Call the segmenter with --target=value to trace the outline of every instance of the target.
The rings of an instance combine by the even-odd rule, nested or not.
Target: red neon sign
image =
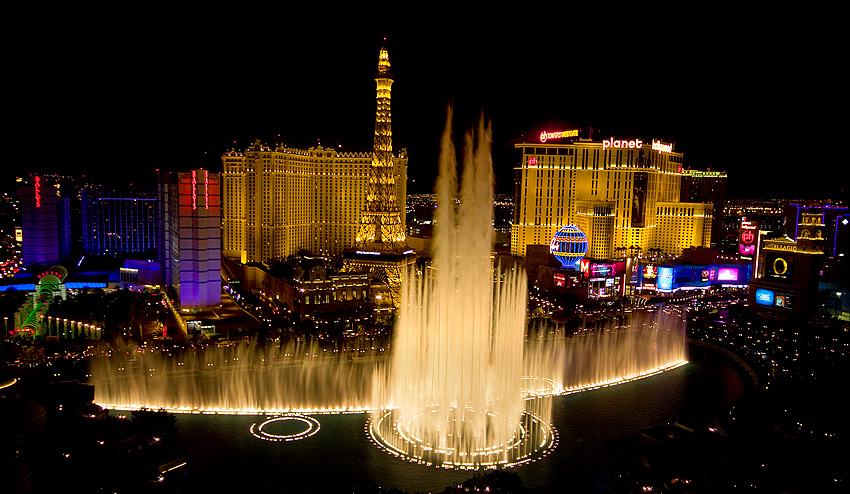
[[[38,175],[34,175],[34,185],[35,197],[36,207],[39,208],[41,207],[40,184],[40,178]]]
[[[209,210],[209,192],[208,188],[209,178],[208,171],[204,169],[205,175],[205,208]]]
[[[543,131],[540,134],[540,140],[543,144],[549,139],[558,139],[568,137],[578,137],[579,130],[560,130],[558,131],[549,132]]]
[[[197,210],[196,184],[197,186],[196,178],[196,174],[195,170],[192,170],[191,175],[192,173],[192,202],[193,210]]]
[[[532,156],[528,158],[528,165],[531,166],[537,166],[538,162],[538,161],[537,157]]]

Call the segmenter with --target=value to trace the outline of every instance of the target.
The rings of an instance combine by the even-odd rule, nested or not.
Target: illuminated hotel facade
[[[358,226],[366,204],[368,183],[373,160],[372,152],[341,152],[319,146],[303,150],[280,145],[274,148],[257,141],[245,151],[233,150],[222,155],[223,170],[222,179],[223,255],[245,262],[264,262],[285,258],[302,250],[322,255],[340,255],[355,243]],[[408,155],[404,148],[392,160],[396,191],[395,198],[404,223]]]
[[[625,139],[614,136],[594,141],[587,132],[572,131],[541,132],[539,142],[514,144],[521,157],[520,166],[515,169],[515,206],[511,237],[511,254],[525,257],[527,245],[547,245],[560,226],[573,224],[582,229],[589,238],[587,258],[608,259],[656,251],[669,256],[678,256],[688,247],[710,247],[713,204],[680,202],[683,155],[673,150],[673,145],[655,140]]]
[[[179,304],[183,307],[212,307],[221,305],[221,233],[220,178],[219,174],[200,169],[186,172],[160,174],[157,189],[157,198],[161,223],[159,252],[165,285],[171,286],[177,294]]]

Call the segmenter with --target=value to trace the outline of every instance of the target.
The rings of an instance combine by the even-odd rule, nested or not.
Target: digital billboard
[[[739,254],[742,255],[751,256],[755,254],[756,249],[756,245],[754,244],[745,244],[741,243],[743,244],[739,244]]]
[[[788,309],[793,309],[793,294],[784,294],[776,293],[775,302],[774,300],[774,305],[778,307],[782,307]]]
[[[557,272],[553,274],[553,281],[555,286],[562,287],[566,287],[566,277],[564,273],[559,273]]]
[[[645,172],[635,172],[633,176],[632,210],[631,221],[631,227],[645,227],[645,216],[647,200],[648,180],[648,174]]]
[[[760,305],[773,306],[774,302],[775,295],[773,291],[764,289],[757,289],[755,295],[756,303]]]
[[[785,252],[765,251],[765,260],[764,264],[765,278],[777,281],[782,281],[788,283],[792,281],[794,260],[794,254],[790,252]]]
[[[643,269],[643,277],[646,278],[655,278],[657,275],[657,267],[653,265],[646,265]]]
[[[615,266],[612,264],[592,262],[589,269],[591,277],[609,276],[613,276],[615,272]]]
[[[718,268],[717,277],[717,281],[738,281],[738,268]]]
[[[738,236],[739,246],[739,255],[750,256],[755,255],[757,242],[757,235],[759,224],[757,221],[751,221],[746,219],[746,217],[742,217]]]
[[[659,290],[665,290],[672,291],[673,287],[673,267],[658,267],[657,288]]]

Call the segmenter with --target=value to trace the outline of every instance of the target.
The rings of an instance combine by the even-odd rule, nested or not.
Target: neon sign
[[[754,233],[750,230],[744,230],[741,234],[741,241],[746,244],[752,244],[755,239],[755,237]]]
[[[34,188],[36,207],[39,208],[41,207],[40,184],[40,178],[38,175],[34,175]]]
[[[758,228],[758,226],[757,222],[747,220],[746,217],[742,217],[741,222],[741,229],[750,230],[754,230]]]
[[[532,156],[528,158],[528,165],[531,166],[537,166],[538,162],[538,161],[537,157]]]
[[[550,132],[542,131],[540,134],[540,140],[543,144],[549,139],[557,139],[569,137],[578,137],[579,130],[561,130],[559,131]]]
[[[209,171],[205,170],[205,208],[209,210],[209,189],[208,191],[209,177],[208,172]]]
[[[193,210],[197,210],[197,200],[196,187],[197,189],[196,173],[193,169],[191,173],[192,177],[192,202]]]
[[[631,140],[615,140],[612,138],[605,140],[603,138],[603,150],[611,147],[619,149],[638,149],[642,148],[643,142],[641,139]]]
[[[657,141],[653,138],[652,145],[652,151],[658,151],[660,155],[663,152],[671,153],[673,148],[673,144],[665,144],[661,141]]]

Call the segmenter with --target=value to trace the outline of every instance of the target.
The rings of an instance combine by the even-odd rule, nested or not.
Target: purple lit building
[[[172,287],[177,294],[177,301],[181,307],[208,307],[221,305],[221,232],[220,175],[206,170],[194,170],[187,172],[160,174],[157,193],[162,232],[159,249],[165,284]]]
[[[785,221],[785,234],[793,240],[802,240],[811,238],[821,240],[822,252],[827,257],[836,257],[836,243],[839,226],[847,226],[837,221],[847,219],[850,214],[850,208],[830,206],[807,206],[792,203],[786,206],[784,211]]]
[[[71,253],[70,207],[68,197],[63,197],[57,182],[34,173],[29,179],[18,187],[18,195],[21,208],[22,230],[22,251],[23,263],[25,267],[36,265],[47,267],[64,263]]]

